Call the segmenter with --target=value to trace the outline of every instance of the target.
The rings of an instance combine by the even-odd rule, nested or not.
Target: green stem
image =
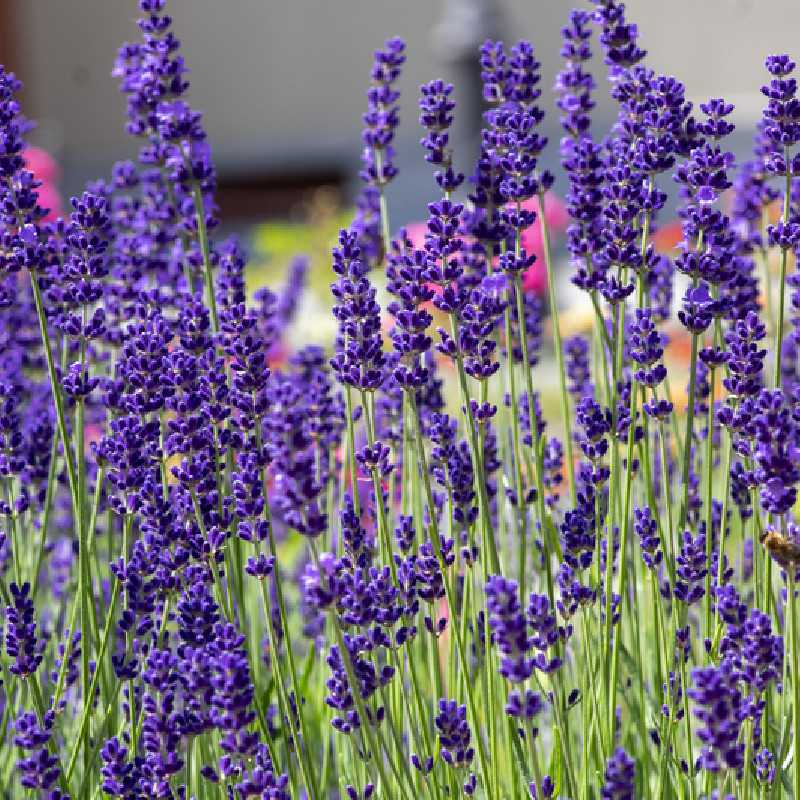
[[[419,415],[414,396],[409,394],[415,431],[415,437],[419,470],[422,476],[431,520],[430,528],[431,538],[442,575],[448,607],[451,611],[451,616],[455,614],[456,604],[447,567],[444,562],[441,543],[436,516],[436,510],[426,462]],[[484,789],[489,800],[496,800],[495,788],[490,776],[489,764],[484,741],[480,731],[479,718],[475,701],[472,682],[466,683],[467,705],[476,740],[479,762],[484,783]],[[460,628],[454,617],[451,626],[451,633],[455,637],[457,654],[462,673],[466,677],[469,673],[465,645],[462,639]]]
[[[34,672],[27,677],[31,695],[40,723],[44,720],[46,711],[39,682],[37,675]],[[47,747],[51,754],[55,758],[59,773],[58,782],[63,792],[67,793],[69,784],[69,776],[64,773],[54,736],[48,740]]]
[[[715,370],[711,368],[709,374],[710,395],[708,399],[706,451],[705,464],[706,472],[706,562],[709,568],[705,578],[705,628],[707,637],[713,638],[712,619],[712,585],[711,580],[712,546],[713,542],[712,529],[713,464],[714,397],[715,388],[714,384]],[[719,568],[722,569],[723,559],[723,552],[720,548],[719,555]]]
[[[501,573],[499,554],[489,511],[489,501],[484,476],[482,451],[480,447],[477,435],[475,422],[470,403],[470,395],[462,356],[459,349],[456,356],[456,365],[461,395],[462,408],[468,435],[467,439],[473,464],[473,474],[483,532],[483,539],[482,544],[488,549],[492,570],[497,574]],[[452,337],[457,344],[459,340],[459,325],[455,314],[450,315]],[[435,513],[435,505],[430,505],[431,515]],[[419,427],[418,415],[415,424]]]
[[[207,299],[210,311],[213,333],[219,333],[219,321],[216,302],[212,268],[210,256],[210,249],[206,223],[204,204],[200,184],[195,183],[191,186],[198,231],[198,238],[201,250]]]
[[[717,573],[717,584],[722,586],[722,577],[724,569],[724,559],[727,529],[728,500],[730,492],[730,473],[733,444],[731,433],[727,430],[727,446],[725,449],[725,458],[723,468],[724,491],[722,501],[722,509],[720,523],[719,548],[719,553]],[[717,607],[716,617],[719,622],[719,610]],[[769,607],[764,610],[769,614]]]
[[[382,786],[379,796],[390,792],[390,786],[385,769],[382,750],[377,742],[375,732],[372,727],[360,690],[360,683],[356,675],[354,666],[344,640],[342,629],[338,617],[333,613],[334,622],[333,627],[342,662],[351,688],[351,692],[361,723],[359,729],[364,735],[367,740]],[[401,792],[406,798],[405,786]]]
[[[539,215],[543,250],[547,276],[548,294],[552,324],[553,342],[559,376],[562,418],[565,426],[565,449],[572,504],[576,504],[577,492],[574,471],[573,440],[571,426],[571,417],[568,396],[558,309],[555,292],[555,286],[548,227],[545,217],[545,194],[543,190],[538,193],[539,205]]]
[[[679,532],[683,530],[688,514],[689,490],[689,475],[692,457],[693,433],[695,410],[696,378],[698,351],[698,334],[692,333],[689,392],[687,406],[682,469],[681,477],[683,488],[683,495],[678,528]]]
[[[102,669],[102,661],[105,655],[111,630],[113,625],[114,613],[120,588],[120,582],[115,580],[111,601],[111,605],[108,612],[95,667],[88,693],[84,700],[83,710],[76,740],[68,764],[66,776],[66,782],[70,780],[83,742],[88,732],[88,722],[94,706],[93,701],[97,689],[97,685]]]
[[[272,654],[273,674],[277,679],[278,693],[282,711],[289,725],[295,751],[303,778],[310,798],[314,799],[320,797],[318,783],[308,755],[309,742],[304,731],[301,741],[292,709],[280,662],[280,657],[277,639],[274,628],[266,584],[261,579],[260,587],[270,648]],[[300,695],[295,692],[295,701],[300,722],[302,727],[302,701]],[[276,582],[280,577],[276,576]]]
[[[512,433],[512,455],[514,467],[514,475],[516,499],[515,509],[518,520],[518,560],[520,595],[524,598],[526,593],[525,589],[527,569],[527,504],[525,500],[525,490],[522,475],[519,409],[513,353],[513,344],[511,324],[511,309],[508,305],[505,311],[505,329],[506,345],[508,353],[507,374],[510,393],[511,411],[510,425]]]
[[[392,553],[392,547],[388,527],[386,510],[380,476],[377,467],[370,470],[372,479],[378,518],[378,529],[379,537],[383,551],[384,562],[388,562],[393,582],[397,583],[396,565]],[[362,404],[368,447],[372,448],[375,443],[375,437],[370,406],[365,392],[361,392]]]
[[[800,678],[797,673],[800,668],[800,643],[798,639],[797,601],[796,594],[795,565],[790,565],[788,573],[789,608],[791,647],[792,713],[792,739],[795,749],[795,755],[793,761],[793,789],[795,798],[800,798],[800,757],[798,757],[798,743],[800,743]]]
[[[775,354],[775,375],[774,380],[776,388],[781,388],[782,380],[781,368],[782,364],[782,350],[785,307],[785,284],[788,253],[788,248],[783,247],[781,251],[778,317],[776,325]],[[785,180],[782,220],[785,227],[788,223],[789,218],[791,187],[791,173],[788,154],[785,148],[784,152],[787,169]]]
[[[689,791],[691,800],[695,800],[696,796],[695,775],[695,767],[693,753],[691,716],[689,706],[686,664],[682,653],[679,654],[680,662],[680,669],[682,688],[682,693],[687,754]]]
[[[544,544],[547,542],[547,525],[546,521],[547,513],[544,494],[543,467],[541,457],[540,436],[538,422],[536,418],[532,374],[527,337],[527,324],[525,318],[521,281],[518,272],[514,278],[514,291],[520,331],[521,348],[523,359],[523,369],[528,397],[528,418],[531,438],[533,443],[533,460],[534,478],[537,490],[537,501]],[[546,550],[547,568],[549,572],[549,558]],[[571,483],[575,479],[571,471],[570,478]],[[557,327],[557,322],[554,318],[553,323]],[[568,455],[569,462],[573,456]]]
[[[35,273],[31,272],[30,276],[35,306],[40,328],[40,332],[44,349],[48,375],[50,381],[56,414],[58,431],[63,445],[64,457],[72,499],[73,511],[77,519],[78,500],[77,493],[77,478],[73,456],[70,446],[62,395],[57,375],[49,336],[43,300]]]

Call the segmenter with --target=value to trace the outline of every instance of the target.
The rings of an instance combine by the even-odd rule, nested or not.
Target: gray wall
[[[203,110],[220,169],[231,171],[312,168],[316,163],[352,165],[358,161],[360,119],[372,50],[389,35],[402,35],[409,42],[409,59],[403,82],[406,126],[400,147],[411,147],[419,137],[414,106],[418,84],[432,77],[449,74],[445,50],[433,32],[442,12],[442,0],[174,0],[168,4],[190,68],[192,104]],[[42,121],[38,138],[56,152],[73,180],[105,171],[112,161],[133,151],[123,132],[124,102],[109,72],[119,43],[136,35],[136,0],[16,0],[21,76],[25,79],[27,112]],[[764,77],[763,58],[766,53],[787,50],[800,57],[800,2],[789,0],[629,0],[629,17],[639,24],[652,68],[672,72],[688,84],[689,95],[700,99],[721,93],[741,104],[741,120],[753,121],[762,105],[757,91]],[[507,38],[532,38],[544,66],[546,88],[558,67],[559,33],[573,0],[497,0],[503,5]]]

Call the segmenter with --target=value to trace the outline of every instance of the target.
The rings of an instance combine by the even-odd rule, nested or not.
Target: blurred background
[[[292,253],[304,250],[312,256],[312,285],[328,286],[325,253],[358,188],[361,122],[373,50],[389,36],[400,35],[408,44],[408,60],[402,76],[401,126],[397,142],[398,177],[388,192],[393,227],[424,218],[426,202],[435,196],[431,170],[422,157],[416,102],[420,83],[441,76],[456,84],[459,104],[454,137],[457,167],[469,175],[477,146],[481,109],[477,48],[484,38],[531,39],[542,63],[546,131],[551,137],[548,166],[557,169],[557,118],[550,89],[560,65],[560,32],[574,0],[408,0],[171,0],[168,6],[191,73],[189,103],[203,111],[219,174],[219,203],[225,226],[248,235],[256,256],[258,283],[278,279]],[[108,175],[113,161],[134,155],[136,145],[124,133],[125,103],[110,72],[120,43],[138,36],[136,0],[0,0],[0,58],[23,79],[25,112],[39,124],[30,139],[54,157],[53,174],[64,197],[80,190],[85,180]],[[736,103],[733,149],[745,156],[762,106],[763,60],[766,53],[786,51],[799,56],[800,2],[787,0],[629,0],[628,18],[638,23],[650,68],[677,75],[695,103],[719,95]],[[598,106],[594,130],[602,131],[613,118],[614,108],[603,88],[603,67],[598,62]]]
[[[393,218],[402,223],[424,213],[419,174],[431,174],[421,158],[416,108],[418,85],[437,76],[447,78],[460,88],[460,142],[474,134],[480,109],[476,50],[485,37],[532,40],[542,65],[546,107],[553,109],[547,93],[559,68],[560,31],[574,0],[408,0],[171,0],[168,5],[191,72],[190,102],[203,112],[220,174],[222,213],[244,218],[291,211],[293,202],[317,186],[330,186],[348,193],[359,163],[361,119],[372,51],[390,36],[399,35],[408,42],[408,60],[401,80],[403,120],[398,143],[400,176],[392,192]],[[23,78],[27,114],[40,122],[36,140],[50,151],[62,167],[64,190],[77,191],[85,180],[107,173],[114,160],[134,154],[134,146],[124,132],[124,101],[110,72],[118,46],[136,35],[136,0],[1,0],[0,5],[0,58]],[[628,17],[638,23],[650,68],[676,74],[694,100],[720,94],[736,103],[739,128],[752,126],[762,106],[759,88],[764,79],[763,58],[769,52],[799,50],[800,4],[795,0],[629,0]],[[468,172],[475,145],[457,153],[461,169]],[[601,101],[597,123],[607,122],[614,109]]]

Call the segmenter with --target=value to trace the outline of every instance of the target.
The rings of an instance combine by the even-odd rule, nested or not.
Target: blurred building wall
[[[400,141],[414,146],[419,136],[415,105],[417,86],[430,78],[451,73],[445,39],[435,34],[446,0],[171,0],[169,7],[191,71],[191,102],[203,112],[221,171],[311,170],[335,162],[351,167],[358,161],[360,121],[372,50],[390,35],[402,35],[409,43],[409,59],[403,82],[405,127]],[[112,160],[131,154],[132,146],[123,133],[124,102],[110,73],[118,44],[136,36],[136,0],[8,0],[17,31],[16,66],[27,87],[25,99],[29,115],[41,120],[40,140],[58,153],[69,175],[82,177],[105,172]],[[757,91],[764,78],[763,59],[766,53],[785,50],[800,57],[800,1],[790,0],[628,0],[629,17],[640,25],[643,44],[649,51],[649,65],[684,80],[692,98],[723,94],[741,104],[743,118],[754,119],[762,105]],[[544,87],[549,87],[558,68],[559,33],[573,0],[497,0],[503,11],[507,39],[526,37],[533,41],[544,66]]]

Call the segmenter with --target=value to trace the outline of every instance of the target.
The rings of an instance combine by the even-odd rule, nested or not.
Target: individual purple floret
[[[702,283],[695,287],[691,287],[687,289],[683,299],[682,307],[678,313],[679,320],[690,333],[697,335],[702,334],[712,323],[714,316],[716,305],[710,295],[706,284]]]
[[[605,800],[632,800],[635,796],[635,762],[622,748],[618,748],[607,761],[601,797]]]
[[[544,775],[542,779],[541,787],[541,795],[544,800],[553,797],[555,790],[555,785],[550,775]],[[539,794],[535,781],[529,784],[529,791],[533,800],[538,800]]]
[[[544,710],[544,702],[540,694],[531,690],[525,690],[524,692],[514,691],[509,693],[505,710],[508,715],[519,719],[525,722],[529,722],[537,717]]]
[[[349,800],[370,800],[374,793],[374,784],[368,782],[361,793],[352,785],[347,785],[345,788],[346,793]]]
[[[434,721],[441,745],[441,755],[446,764],[455,768],[469,767],[474,757],[474,749],[471,745],[471,733],[467,717],[467,710],[465,705],[459,705],[457,701],[442,698],[438,703],[438,712]]]

